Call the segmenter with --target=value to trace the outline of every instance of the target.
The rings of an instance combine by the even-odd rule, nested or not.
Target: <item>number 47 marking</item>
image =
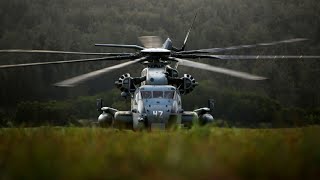
[[[153,115],[155,116],[159,116],[157,115],[162,116],[163,115],[163,111],[153,111]]]

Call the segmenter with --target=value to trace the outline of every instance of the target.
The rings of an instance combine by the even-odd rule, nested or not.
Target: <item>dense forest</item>
[[[42,49],[76,51],[115,52],[124,50],[94,47],[94,43],[116,43],[139,44],[138,37],[145,35],[158,35],[164,40],[169,36],[173,41],[175,46],[180,46],[196,12],[198,16],[188,41],[187,49],[195,49],[215,47],[226,47],[234,45],[269,42],[293,38],[308,38],[310,41],[269,47],[229,51],[224,54],[277,55],[320,55],[320,1],[316,0],[203,0],[119,0],[115,1],[107,0],[1,0],[0,5],[0,49]],[[190,68],[179,68],[180,74],[187,73],[192,75],[201,83],[192,94],[183,97],[184,108],[188,110],[205,105],[208,98],[214,98],[216,103],[215,117],[233,124],[239,123],[247,125],[263,123],[282,126],[320,123],[320,59],[309,60],[305,59],[293,60],[209,60],[203,59],[197,61],[265,76],[269,80],[258,82],[246,81],[223,75],[201,71]],[[54,83],[76,75],[119,63],[115,61],[20,68],[12,69],[0,69],[0,122],[5,125],[10,119],[17,122],[46,120],[51,122],[59,119],[59,125],[70,119],[96,118],[95,105],[95,98],[104,97],[108,105],[123,109],[129,107],[129,103],[119,97],[121,92],[115,90],[113,83],[122,74],[128,72],[136,76],[144,66],[138,65],[131,66],[73,88],[60,88],[52,86]],[[5,54],[0,54],[0,64],[6,64],[62,60],[85,58],[73,55]]]

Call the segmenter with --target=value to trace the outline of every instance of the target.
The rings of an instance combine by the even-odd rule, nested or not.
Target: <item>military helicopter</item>
[[[196,17],[196,15],[185,37],[182,47],[176,48],[169,37],[162,45],[160,38],[156,36],[144,36],[139,38],[143,46],[136,45],[116,44],[95,44],[95,46],[133,49],[137,51],[133,53],[112,53],[78,52],[43,50],[24,50],[18,49],[0,50],[0,53],[37,53],[60,54],[93,55],[103,57],[95,58],[57,61],[6,65],[0,65],[0,69],[22,67],[59,64],[86,62],[94,62],[114,60],[128,60],[126,62],[74,77],[54,84],[55,86],[64,87],[72,87],[102,75],[133,64],[140,63],[145,66],[141,73],[141,77],[133,77],[128,73],[121,75],[119,79],[115,82],[116,87],[120,89],[122,97],[131,97],[131,111],[120,111],[111,107],[104,107],[103,102],[100,98],[97,102],[97,106],[101,114],[98,118],[99,124],[113,126],[119,124],[126,124],[134,130],[159,128],[165,129],[174,125],[181,125],[189,127],[196,121],[203,125],[214,122],[214,118],[210,113],[213,107],[212,101],[205,107],[190,111],[184,111],[182,108],[181,96],[192,92],[198,84],[191,74],[184,74],[181,78],[177,69],[180,66],[191,67],[244,79],[257,81],[268,79],[264,77],[247,73],[219,67],[193,61],[186,59],[197,59],[201,58],[229,60],[238,59],[250,59],[254,60],[261,59],[311,59],[320,58],[320,56],[297,56],[287,55],[283,56],[267,55],[260,56],[252,55],[217,55],[215,53],[239,49],[250,48],[297,42],[308,40],[304,38],[297,38],[267,43],[262,43],[250,45],[242,45],[223,48],[216,48],[192,50],[185,50],[189,35],[193,27]]]

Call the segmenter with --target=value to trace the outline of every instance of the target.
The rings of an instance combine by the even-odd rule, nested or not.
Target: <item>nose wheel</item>
[[[136,127],[137,132],[138,131],[141,131],[146,130],[148,126],[147,119],[143,117],[140,117],[138,121],[138,123]]]

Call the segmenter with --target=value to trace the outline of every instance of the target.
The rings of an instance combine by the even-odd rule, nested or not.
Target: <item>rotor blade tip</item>
[[[60,87],[70,88],[75,86],[75,85],[60,83],[56,83],[54,84],[53,85],[53,86]]]
[[[263,77],[259,77],[253,80],[256,80],[261,81],[265,80],[269,80],[269,78]]]

